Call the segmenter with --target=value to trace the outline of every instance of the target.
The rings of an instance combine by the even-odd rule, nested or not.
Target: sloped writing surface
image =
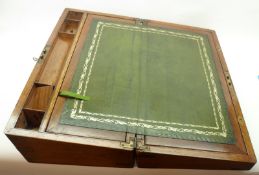
[[[124,24],[112,21],[100,20],[94,20],[91,24],[90,30],[80,57],[80,61],[72,81],[72,86],[70,90],[80,94],[90,96],[91,100],[87,102],[69,99],[67,100],[62,113],[60,123],[69,125],[135,133],[147,135],[165,137],[230,144],[235,142],[228,116],[227,107],[220,83],[212,57],[211,50],[207,37],[200,34],[178,30],[170,30],[145,26]]]

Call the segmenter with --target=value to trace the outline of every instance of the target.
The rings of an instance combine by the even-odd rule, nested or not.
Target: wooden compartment
[[[49,103],[54,87],[49,85],[44,85],[36,83],[35,83],[28,97],[28,99],[23,109],[22,110],[17,122],[16,125],[17,128],[31,129],[35,129],[35,130],[39,129],[42,120],[44,115],[47,110]]]
[[[69,37],[60,35],[58,35],[54,42],[54,46],[52,46],[51,50],[51,54],[48,55],[45,59],[46,61],[43,68],[36,81],[41,83],[44,84],[55,85],[58,79],[61,69],[66,57],[73,40],[73,37]]]
[[[83,15],[83,12],[71,11],[69,11],[67,15],[66,19],[71,20],[80,21]]]
[[[63,24],[60,31],[61,32],[73,34],[77,32],[77,29],[79,25],[79,21],[75,21],[70,19],[66,19]]]
[[[69,12],[66,17],[63,21],[58,28],[58,32],[49,46],[48,43],[43,50],[39,58],[38,63],[40,67],[33,84],[24,106],[19,116],[18,121],[15,126],[16,128],[20,128],[37,130],[39,129],[44,116],[48,109],[52,95],[54,89],[57,83],[59,77],[61,73],[62,68],[74,39],[74,37],[77,32],[82,14],[81,12]]]
[[[25,106],[23,107],[26,109],[28,109],[40,111],[46,111],[49,103],[52,92],[54,88],[53,86],[49,85],[44,85],[35,83],[34,87],[32,89],[31,93]]]
[[[136,166],[146,168],[178,168],[211,169],[249,169],[257,162],[244,120],[224,58],[215,32],[212,30],[148,20],[78,10],[70,9],[65,9],[47,43],[26,85],[5,129],[5,133],[28,162],[96,166],[119,167],[131,167]],[[102,20],[99,24],[100,29],[96,33],[96,43],[101,37],[97,35],[103,32],[103,27],[115,23],[114,28],[119,31],[131,27],[130,31],[136,30],[145,33],[150,29],[152,34],[159,29],[164,29],[163,33],[171,32],[176,36],[186,32],[186,39],[191,32],[195,35],[204,36],[211,49],[210,56],[215,65],[214,70],[219,77],[218,84],[222,89],[222,99],[224,98],[235,141],[230,143],[210,142],[199,140],[160,137],[146,134],[135,133],[127,130],[121,131],[90,128],[77,125],[61,123],[61,114],[67,99],[58,95],[61,90],[68,90],[72,85],[73,76],[77,69],[82,51],[86,47],[85,42],[91,34],[91,26],[95,21]],[[118,47],[112,47],[112,51],[106,52],[110,55],[119,51]],[[122,39],[123,45],[130,41],[116,34],[118,40]],[[128,55],[141,53],[148,58],[143,51],[133,51]],[[203,42],[197,42],[197,50]],[[149,43],[149,36],[144,42]],[[99,63],[100,68],[106,65]],[[173,32],[179,30],[178,35]],[[209,57],[204,52],[204,57]],[[93,61],[89,66],[94,66]],[[140,34],[140,38],[146,34]],[[106,34],[106,38],[112,37]],[[108,55],[105,59],[111,59]],[[92,49],[98,48],[93,45]],[[125,58],[121,55],[120,60]],[[93,85],[92,88],[98,87]],[[123,68],[122,73],[125,73]]]
[[[38,130],[40,125],[43,118],[43,116],[45,112],[44,111],[40,111],[24,108],[26,109],[23,109],[19,117],[15,127],[18,128],[27,129]]]

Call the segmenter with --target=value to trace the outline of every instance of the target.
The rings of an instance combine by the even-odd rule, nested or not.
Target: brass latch
[[[48,45],[46,45],[41,53],[40,57],[36,58],[38,57],[33,57],[33,60],[38,62],[39,63],[43,62],[42,61],[46,56],[50,48],[50,46]]]

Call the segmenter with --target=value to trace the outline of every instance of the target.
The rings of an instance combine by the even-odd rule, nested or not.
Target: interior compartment
[[[44,111],[40,111],[29,109],[23,109],[20,115],[15,127],[18,128],[29,129],[34,130],[38,130],[38,129],[40,125],[45,112]]]
[[[55,85],[58,78],[59,74],[68,52],[73,40],[73,38],[62,35],[58,35],[57,39],[56,39],[55,43],[52,47],[51,53],[50,53],[46,59],[47,59],[43,69],[41,71],[38,77],[38,79],[37,81],[42,83],[44,84]]]
[[[67,17],[65,18],[72,20],[76,20],[80,21],[82,17],[83,13],[81,12],[69,11]]]
[[[45,62],[40,72],[37,80],[42,83],[45,84],[55,85],[59,75],[64,62],[65,62],[66,57],[73,42],[75,34],[76,34],[80,23],[80,21],[76,21],[69,19],[65,19],[65,20],[60,28],[55,40],[50,51],[50,52],[45,59]],[[78,15],[76,15],[70,14],[72,15],[67,15],[75,19],[79,19]]]
[[[31,109],[41,111],[45,111],[47,108],[49,100],[53,90],[53,86],[49,85],[42,84],[36,83],[35,83],[33,88],[24,108],[29,109]]]
[[[47,111],[53,91],[53,90],[56,85],[62,69],[62,67],[65,62],[66,58],[78,29],[83,13],[77,12],[69,11],[58,32],[56,36],[52,45],[44,49],[42,53],[45,56],[41,56],[43,61],[39,72],[37,76],[33,86],[25,104],[22,109],[19,117],[15,126],[17,128],[29,129],[38,130],[40,126],[46,111]]]
[[[61,32],[67,33],[74,34],[76,33],[79,26],[79,21],[69,20],[71,19],[66,19],[62,25],[60,31]]]
[[[23,109],[22,110],[17,122],[16,125],[17,128],[32,129],[38,129],[41,123],[43,117],[48,107],[49,103],[53,90],[54,86],[36,83],[35,83],[25,104]]]

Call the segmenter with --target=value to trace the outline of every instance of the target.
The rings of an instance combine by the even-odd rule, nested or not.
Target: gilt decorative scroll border
[[[106,123],[112,123],[120,125],[136,126],[155,129],[172,131],[179,132],[186,132],[204,135],[213,135],[225,137],[227,136],[226,125],[225,127],[224,118],[222,112],[221,103],[219,99],[214,76],[211,66],[210,60],[205,46],[203,37],[198,35],[194,35],[159,29],[148,27],[143,27],[126,25],[108,22],[98,21],[95,32],[87,55],[85,61],[80,79],[78,85],[77,93],[80,94],[86,95],[87,87],[91,74],[92,69],[94,62],[103,33],[106,28],[114,28],[124,30],[128,30],[133,31],[150,33],[162,35],[166,35],[172,37],[178,37],[186,39],[190,39],[196,41],[198,46],[201,60],[208,87],[208,92],[210,96],[211,102],[212,107],[216,126],[211,126],[197,125],[185,123],[167,122],[163,121],[147,120],[125,116],[114,115],[112,114],[94,113],[82,110],[83,101],[80,102],[75,99],[73,107],[70,117],[74,119],[85,119],[91,121]],[[216,131],[205,131],[198,128],[211,129]],[[172,127],[175,125],[185,127],[189,128],[180,128]],[[123,121],[118,119],[127,119],[127,121]],[[170,125],[169,126],[159,125],[160,124]],[[216,107],[215,108],[214,99],[216,103]],[[88,74],[86,73],[89,68]]]

